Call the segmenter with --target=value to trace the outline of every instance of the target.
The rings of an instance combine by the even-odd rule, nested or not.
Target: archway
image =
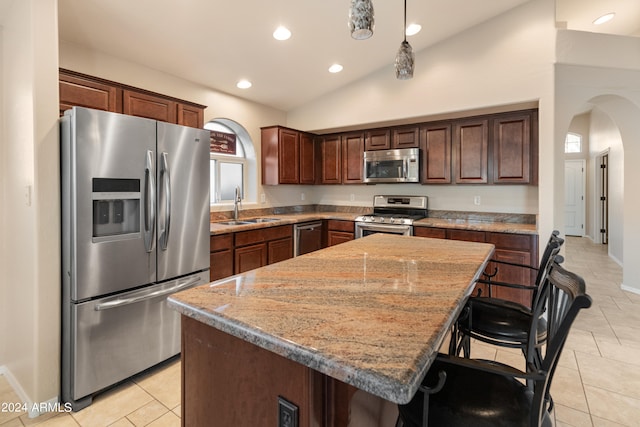
[[[640,200],[634,196],[631,190],[633,183],[640,182],[640,169],[636,166],[640,160],[640,120],[640,106],[624,96],[617,94],[594,94],[592,86],[586,92],[591,92],[590,97],[583,97],[583,102],[577,103],[580,97],[576,97],[575,87],[572,87],[571,99],[559,97],[561,101],[569,101],[562,110],[556,110],[556,130],[566,134],[569,129],[569,124],[574,115],[590,110],[596,113],[601,126],[610,130],[615,129],[619,135],[619,147],[615,147],[617,159],[616,165],[610,165],[610,173],[614,174],[613,190],[619,194],[619,199],[611,209],[618,211],[617,228],[614,235],[610,235],[610,246],[609,251],[614,259],[623,265],[623,289],[640,294],[640,225],[637,220],[640,216]],[[595,161],[602,146],[590,151],[589,160],[592,174],[596,166]],[[556,166],[561,162],[562,156],[556,156]],[[612,126],[601,125],[609,120]],[[595,185],[595,181],[591,181],[589,185]],[[627,190],[625,198],[625,182]],[[595,187],[590,190],[595,193]]]

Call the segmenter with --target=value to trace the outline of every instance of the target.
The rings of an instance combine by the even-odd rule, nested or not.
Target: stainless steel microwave
[[[403,149],[372,151],[364,151],[364,183],[415,183],[419,182],[419,178],[420,148],[411,148],[407,149]]]

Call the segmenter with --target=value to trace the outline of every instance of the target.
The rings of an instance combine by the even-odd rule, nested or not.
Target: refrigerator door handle
[[[171,183],[170,172],[168,162],[168,154],[164,151],[161,156],[160,177],[162,181],[162,190],[164,194],[165,205],[164,226],[161,228],[160,233],[159,245],[162,250],[166,250],[168,245],[171,219]]]
[[[147,252],[152,252],[154,246],[155,214],[156,199],[154,174],[154,152],[149,150],[146,152],[145,167],[145,180],[144,203],[144,233],[143,231],[145,248]]]
[[[190,278],[185,282],[180,283],[170,288],[153,292],[143,295],[127,298],[119,299],[95,305],[95,311],[102,311],[140,302],[142,301],[167,295],[177,292],[197,284],[202,280],[196,276]]]

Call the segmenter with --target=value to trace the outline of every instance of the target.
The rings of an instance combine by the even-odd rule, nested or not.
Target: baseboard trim
[[[640,289],[632,287],[627,286],[623,284],[621,284],[621,289],[625,291],[630,292],[635,294],[640,295]]]
[[[0,375],[4,376],[7,381],[19,398],[29,409],[27,412],[28,418],[35,418],[45,413],[55,411],[60,411],[59,397],[55,397],[41,403],[34,403],[29,397],[18,381],[6,365],[0,365]]]

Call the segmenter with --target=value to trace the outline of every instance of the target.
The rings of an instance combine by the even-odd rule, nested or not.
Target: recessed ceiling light
[[[239,81],[238,82],[236,86],[241,89],[247,89],[251,87],[252,85],[253,84],[249,81],[244,79]]]
[[[334,64],[329,67],[328,71],[332,73],[338,73],[342,71],[343,70],[343,66],[339,64]]]
[[[289,39],[291,36],[291,31],[287,29],[287,28],[283,26],[279,26],[273,33],[273,37],[277,40],[283,41]]]
[[[604,15],[601,16],[593,21],[593,24],[598,25],[604,24],[614,18],[615,14],[615,13],[611,12],[613,13],[608,13]]]
[[[406,34],[407,36],[411,36],[417,34],[421,29],[422,28],[421,25],[413,23],[414,24],[410,24],[406,29]]]

